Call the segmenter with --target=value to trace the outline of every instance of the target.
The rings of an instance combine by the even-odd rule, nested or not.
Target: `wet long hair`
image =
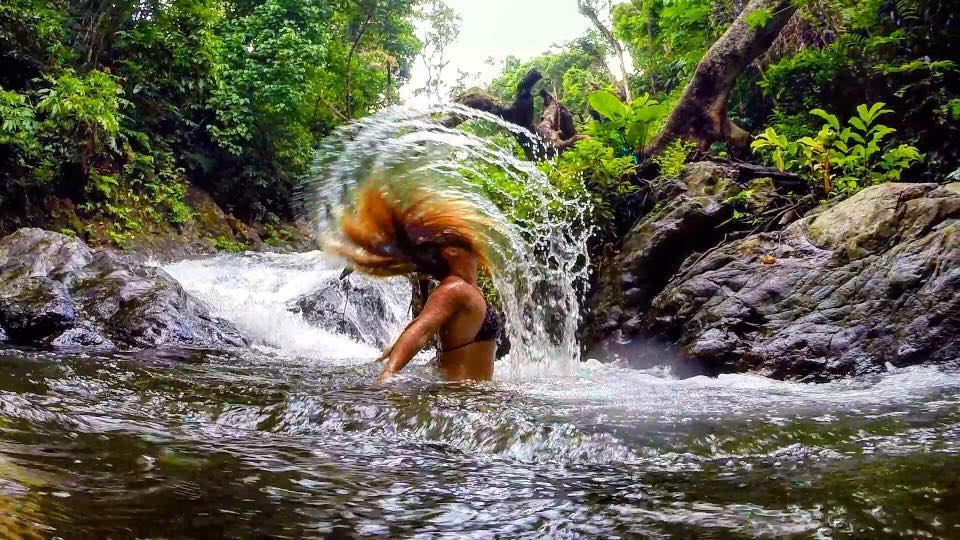
[[[418,273],[441,279],[449,275],[450,269],[441,252],[447,247],[462,248],[477,257],[480,269],[489,269],[490,265],[485,238],[489,220],[472,204],[464,200],[439,195],[416,185],[396,189],[385,183],[374,181],[361,186],[354,194],[354,203],[339,216],[337,236],[328,246],[337,253],[345,257],[357,271],[378,276],[389,276]]]

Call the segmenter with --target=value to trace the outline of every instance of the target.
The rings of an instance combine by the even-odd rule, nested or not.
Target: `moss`
[[[248,246],[244,243],[233,240],[224,236],[218,236],[213,239],[216,250],[235,253],[244,251]]]

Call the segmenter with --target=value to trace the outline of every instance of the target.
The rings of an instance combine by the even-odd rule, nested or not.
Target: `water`
[[[549,164],[538,165],[523,157],[516,138],[528,145],[540,145],[530,132],[495,116],[459,105],[445,104],[426,110],[390,109],[339,128],[319,150],[310,183],[302,191],[304,203],[315,222],[319,238],[337,241],[336,219],[342,208],[351,206],[356,188],[372,184],[395,200],[417,200],[425,194],[448,197],[470,207],[471,213],[483,217],[486,225],[475,230],[475,237],[486,245],[493,264],[492,279],[506,316],[506,332],[512,347],[503,376],[524,377],[540,374],[573,374],[581,353],[576,339],[581,297],[587,282],[590,200],[574,191],[559,192],[544,173]],[[463,121],[458,128],[447,127],[437,120],[456,117]]]
[[[880,376],[817,385],[774,381],[748,374],[678,380],[665,368],[643,370],[586,360],[568,375],[512,377],[501,364],[496,382],[456,385],[438,382],[421,358],[391,386],[373,386],[375,350],[317,330],[286,311],[287,302],[338,272],[321,253],[294,255],[238,255],[166,266],[187,288],[247,331],[257,342],[245,350],[127,355],[0,350],[0,536],[31,538],[403,537],[492,538],[594,537],[813,538],[960,537],[960,375],[923,367],[895,370]],[[400,310],[405,299],[387,286],[383,291]]]

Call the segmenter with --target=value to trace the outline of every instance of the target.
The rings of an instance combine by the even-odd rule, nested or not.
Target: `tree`
[[[537,123],[534,124],[535,113],[533,88],[542,78],[542,74],[535,68],[529,70],[517,85],[513,102],[508,106],[495,97],[481,91],[471,91],[455,100],[466,106],[492,114],[505,120],[523,127],[536,134],[549,145],[546,156],[539,151],[539,146],[532,141],[524,140],[519,136],[521,145],[530,159],[542,159],[565,150],[584,137],[577,133],[571,112],[544,88],[538,93],[542,99],[542,112]]]
[[[654,155],[675,139],[682,138],[696,142],[703,150],[716,141],[726,141],[736,149],[744,149],[749,141],[749,134],[727,118],[727,101],[737,79],[749,65],[768,49],[797,9],[791,0],[751,0],[722,36],[712,45],[698,65],[680,100],[671,113],[661,131],[643,153],[648,156]]]
[[[442,78],[443,71],[450,62],[445,57],[446,48],[453,43],[459,32],[461,19],[459,15],[442,0],[426,0],[419,15],[420,19],[427,23],[427,27],[421,39],[422,45],[420,57],[428,75],[423,87],[414,90],[414,95],[423,95],[441,101],[445,98],[444,85]]]
[[[632,89],[637,93],[639,88],[658,96],[671,92],[678,86],[685,84],[707,49],[721,34],[734,17],[735,3],[721,2],[714,0],[633,0],[629,2],[616,4],[611,10],[612,28],[614,36],[625,44],[631,56],[637,79]]]
[[[4,118],[0,141],[0,228],[25,216],[26,209],[53,196],[68,198],[86,222],[102,220],[124,223],[114,238],[120,238],[146,217],[158,217],[157,208],[173,208],[170,222],[182,223],[187,181],[209,189],[223,208],[244,220],[291,218],[294,185],[309,168],[314,145],[338,125],[397,100],[395,87],[404,83],[421,45],[413,30],[418,0],[139,0],[133,3],[98,0],[3,0],[0,4],[0,105]],[[42,224],[42,216],[33,215],[32,223]]]
[[[601,36],[603,36],[614,52],[618,60],[622,78],[619,83],[625,96],[626,101],[632,101],[632,97],[629,79],[630,75],[627,69],[623,47],[619,40],[615,37],[613,32],[601,21],[598,9],[599,0],[578,0],[577,4],[579,12],[590,20]]]
[[[554,46],[551,50],[524,62],[510,55],[505,61],[502,75],[491,82],[487,89],[492,95],[505,102],[514,99],[518,85],[531,70],[535,69],[541,76],[536,88],[531,88],[531,95],[537,96],[540,88],[546,89],[551,95],[565,104],[574,116],[583,119],[587,118],[588,109],[586,99],[587,89],[594,85],[605,86],[616,82],[603,60],[605,48],[595,33],[590,32],[561,46]],[[538,116],[542,108],[542,103],[534,102],[534,116]]]

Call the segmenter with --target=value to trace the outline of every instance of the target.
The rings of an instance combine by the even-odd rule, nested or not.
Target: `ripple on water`
[[[96,536],[123,529],[147,537],[163,531],[169,536],[201,536],[215,530],[241,536],[253,530],[268,535],[328,534],[335,530],[390,536],[413,534],[544,536],[652,535],[695,536],[708,532],[717,536],[848,535],[864,531],[923,531],[945,538],[960,519],[953,505],[960,436],[956,376],[928,368],[909,368],[870,379],[815,385],[777,382],[751,376],[685,379],[587,362],[575,377],[451,385],[419,376],[421,367],[389,387],[371,386],[375,364],[295,363],[290,357],[246,352],[211,355],[204,363],[148,362],[116,354],[93,358],[25,351],[3,351],[0,360],[9,370],[0,387],[0,462],[8,488],[0,487],[0,502],[53,531]]]

